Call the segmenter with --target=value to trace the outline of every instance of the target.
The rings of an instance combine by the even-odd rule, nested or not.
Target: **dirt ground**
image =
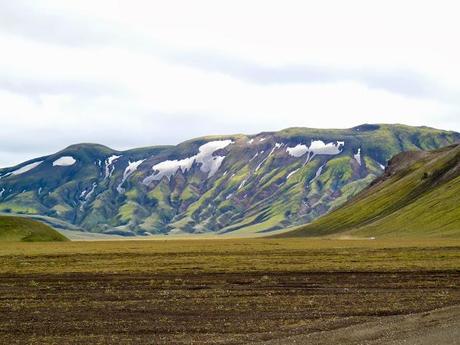
[[[460,303],[460,270],[440,271],[370,272],[263,272],[154,274],[120,273],[0,274],[0,344],[259,344],[410,344],[455,344],[454,340],[459,339],[460,317],[459,307]]]
[[[276,345],[295,344],[300,345],[304,344],[325,345],[331,344],[352,345],[426,345],[440,344],[445,345],[455,345],[459,344],[460,334],[460,306],[455,306],[438,309],[433,311],[406,315],[378,317],[375,321],[367,322],[334,330],[318,332],[302,335],[293,336],[269,341],[254,343],[251,345]]]

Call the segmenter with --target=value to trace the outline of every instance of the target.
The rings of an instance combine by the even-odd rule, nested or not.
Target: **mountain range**
[[[96,144],[77,144],[51,155],[36,158],[12,167],[0,169],[0,212],[41,216],[58,224],[64,223],[77,229],[111,234],[138,235],[188,233],[260,233],[307,223],[343,204],[384,173],[388,160],[402,151],[433,150],[460,141],[460,133],[424,127],[412,127],[403,125],[365,124],[349,129],[325,129],[291,128],[275,132],[264,132],[252,135],[233,135],[201,137],[173,146],[156,146],[120,151]]]

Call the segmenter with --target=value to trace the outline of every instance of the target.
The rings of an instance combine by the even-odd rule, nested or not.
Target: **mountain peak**
[[[69,151],[88,150],[104,151],[109,152],[119,152],[117,151],[104,145],[99,144],[95,143],[76,143],[78,144],[73,144],[68,146],[64,149],[59,152],[65,151]]]

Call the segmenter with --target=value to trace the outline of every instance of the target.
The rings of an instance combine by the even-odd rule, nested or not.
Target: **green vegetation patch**
[[[69,241],[66,237],[50,227],[42,223],[25,218],[10,216],[0,216],[0,242],[36,242],[59,241]]]

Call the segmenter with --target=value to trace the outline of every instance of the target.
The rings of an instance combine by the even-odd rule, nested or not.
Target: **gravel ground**
[[[254,343],[254,345],[282,345],[293,344],[304,345],[302,344],[315,345],[337,344],[346,345],[456,345],[460,344],[460,306],[452,306],[428,312],[398,316],[381,317],[377,320],[334,330],[314,333],[306,335],[300,335],[269,341]]]

